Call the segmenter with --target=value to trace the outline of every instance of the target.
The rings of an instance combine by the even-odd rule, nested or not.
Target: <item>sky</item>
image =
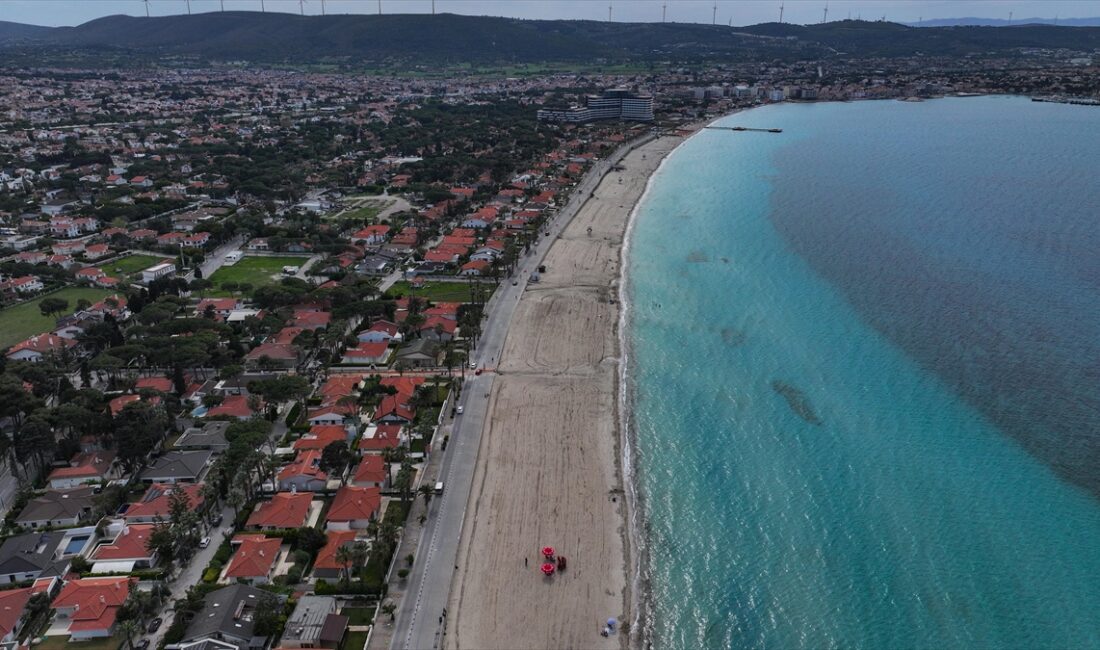
[[[660,22],[664,11],[668,21],[744,25],[778,20],[781,0],[434,0],[436,11],[472,15],[490,15],[522,18],[607,20],[609,4],[612,20],[630,22]],[[885,19],[897,22],[915,22],[921,19],[971,17],[1010,19],[1100,16],[1100,0],[828,0],[829,20],[848,18]],[[0,20],[52,26],[75,25],[100,17],[114,14],[145,15],[146,3],[142,0],[0,0]],[[226,10],[264,10],[294,13],[321,14],[323,8],[327,14],[356,13],[378,13],[378,0],[189,0],[192,13]],[[821,22],[827,0],[782,0],[785,22],[808,23]],[[382,13],[430,13],[433,0],[381,0]],[[148,0],[148,12],[154,16],[188,13],[188,0]]]

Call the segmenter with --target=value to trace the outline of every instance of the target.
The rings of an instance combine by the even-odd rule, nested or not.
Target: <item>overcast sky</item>
[[[715,0],[435,0],[436,12],[552,19],[559,18],[607,20],[609,3],[612,7],[612,19],[617,21],[660,22],[665,4],[668,21],[711,23]],[[977,16],[1002,19],[1034,17],[1100,17],[1100,0],[829,0],[829,19],[855,18],[878,19],[882,17],[899,22],[912,22],[922,19]],[[114,14],[145,15],[144,0],[0,0],[0,20],[46,25],[75,25],[95,18]],[[780,0],[717,0],[717,23],[741,25],[778,20]],[[267,11],[300,12],[300,0],[190,0],[191,12],[217,11],[221,9],[260,11],[262,2]],[[306,14],[321,14],[323,5],[328,14],[351,13],[378,13],[378,0],[305,0],[301,6]],[[804,23],[820,22],[826,4],[825,0],[784,0],[784,21]],[[433,0],[381,0],[383,13],[426,13],[431,11]],[[187,0],[148,0],[149,12],[155,16],[187,13]]]

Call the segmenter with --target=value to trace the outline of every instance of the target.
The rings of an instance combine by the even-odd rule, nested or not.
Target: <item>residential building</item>
[[[112,451],[80,452],[71,458],[69,467],[54,468],[47,478],[51,488],[61,490],[74,488],[87,483],[97,483],[119,477],[119,472],[115,463],[116,452]]]
[[[265,530],[298,528],[307,525],[312,507],[313,495],[308,493],[281,492],[276,494],[268,501],[262,501],[257,504],[245,524],[246,528],[256,530]]]
[[[110,578],[88,578],[78,579],[67,582],[51,605],[55,615],[54,626],[65,624],[71,640],[76,641],[114,636],[119,612],[129,595],[133,579],[128,577],[112,577]]]
[[[335,598],[327,596],[303,595],[287,621],[282,638],[279,644],[280,648],[308,649],[317,648],[337,648],[342,640],[348,624],[348,618],[336,613],[337,605]]]
[[[202,510],[205,504],[201,492],[202,484],[183,484],[153,483],[138,502],[128,504],[121,517],[128,523],[152,523],[160,519],[168,519],[170,512],[171,501],[174,495],[179,494],[186,498],[191,510]]]
[[[286,598],[243,584],[234,584],[208,593],[205,597],[202,609],[192,618],[185,631],[180,649],[190,648],[199,650],[198,642],[210,641],[215,642],[204,646],[204,650],[242,650],[267,647],[266,638],[256,638],[254,631],[254,613],[259,602],[265,598],[275,597],[281,600]]]
[[[338,490],[329,510],[326,516],[326,530],[361,530],[367,528],[371,520],[377,517],[381,502],[381,494],[377,488],[365,488],[350,486],[343,486]]]
[[[205,473],[212,457],[212,451],[207,449],[186,451],[173,450],[154,460],[152,464],[141,473],[141,481],[148,483],[197,483]]]
[[[42,495],[31,498],[23,509],[15,519],[15,523],[24,527],[35,528],[76,526],[93,512],[95,492],[93,487],[86,486],[65,490],[49,490]]]
[[[281,552],[282,539],[276,538],[268,538],[257,533],[249,535],[237,535],[231,543],[238,547],[223,571],[223,579],[236,581],[254,585],[269,583]]]

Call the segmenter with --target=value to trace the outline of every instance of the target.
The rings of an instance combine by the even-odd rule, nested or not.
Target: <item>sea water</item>
[[[627,261],[626,384],[641,512],[646,639],[655,648],[1100,648],[1100,291],[1100,108],[1032,103],[1024,98],[965,98],[912,103],[892,101],[768,107],[724,118],[719,125],[783,128],[782,134],[706,130],[691,138],[666,160],[637,211]]]

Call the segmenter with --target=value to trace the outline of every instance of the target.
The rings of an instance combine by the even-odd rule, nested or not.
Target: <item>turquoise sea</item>
[[[647,640],[654,648],[1100,648],[1100,109],[990,97],[908,103],[895,101],[771,106],[724,118],[719,124],[783,128],[782,135],[706,130],[688,140],[665,161],[637,212],[627,259],[627,392],[640,506]]]

